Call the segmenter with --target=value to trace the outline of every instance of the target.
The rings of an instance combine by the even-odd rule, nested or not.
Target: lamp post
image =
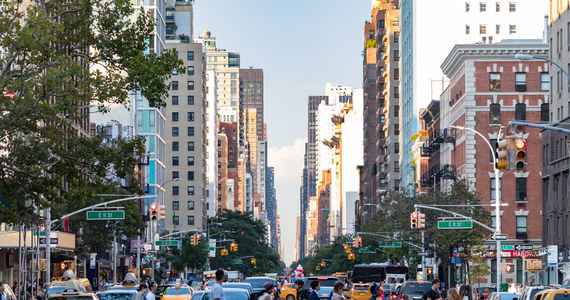
[[[543,57],[536,56],[524,54],[519,53],[514,56],[515,59],[520,60],[530,61],[531,60],[543,60],[548,62],[556,66],[557,67],[570,79],[570,74],[561,66],[555,62],[547,58]]]

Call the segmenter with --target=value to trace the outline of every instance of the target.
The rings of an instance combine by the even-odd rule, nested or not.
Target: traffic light
[[[226,249],[221,249],[221,255],[223,256],[227,256],[228,254],[228,250]]]
[[[325,261],[321,261],[320,266],[324,268],[325,266],[326,268],[326,262]]]
[[[318,264],[316,267],[317,272],[318,271],[320,270],[320,266]]]
[[[525,166],[526,162],[526,148],[527,144],[525,140],[521,138],[517,138],[515,142],[515,169],[519,171],[523,170]]]
[[[417,224],[418,228],[425,228],[425,214],[424,214],[420,212],[419,211],[417,215],[418,217],[418,222]]]
[[[432,275],[433,273],[433,268],[431,267],[426,267],[426,274],[428,275]]]
[[[191,235],[191,245],[196,245],[196,236],[195,235]]]
[[[348,256],[348,260],[354,260],[355,258],[355,257],[354,253],[349,253]]]
[[[235,252],[239,251],[238,250],[238,245],[236,243],[232,242],[230,245],[230,251]]]
[[[351,252],[350,246],[346,245],[344,245],[344,250],[346,254],[347,252],[347,254]]]
[[[165,220],[166,215],[165,209],[165,205],[158,205],[157,208],[157,220]]]
[[[196,238],[195,237],[196,241],[196,245],[200,245],[201,241],[201,235],[199,234],[195,234]]]
[[[353,244],[355,248],[359,248],[362,247],[362,238],[360,237],[355,237],[353,243]]]
[[[251,258],[251,263],[252,265],[256,265],[256,259],[255,258]]]
[[[509,139],[501,139],[496,142],[496,152],[495,154],[497,162],[495,167],[498,169],[509,169],[510,165],[508,159],[508,148],[510,143]]]
[[[144,268],[142,271],[142,275],[145,276],[151,276],[152,274],[152,268]]]
[[[418,228],[419,223],[418,225],[419,212],[412,212],[410,216],[410,225],[412,229],[414,229]]]
[[[74,267],[74,262],[69,260],[65,260],[60,263],[60,268],[63,270],[73,270],[75,266]]]
[[[514,273],[514,264],[504,263],[502,263],[502,273],[506,274],[510,274]]]
[[[158,218],[158,203],[152,203],[150,206],[150,217],[151,221],[156,221]]]
[[[61,262],[60,267],[63,271],[64,270],[66,269],[66,263],[65,262]]]

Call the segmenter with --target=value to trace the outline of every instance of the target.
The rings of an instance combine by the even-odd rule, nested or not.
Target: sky
[[[217,39],[217,48],[240,52],[242,68],[264,68],[264,117],[268,127],[269,166],[275,166],[275,182],[278,210],[281,220],[281,230],[285,253],[283,259],[289,266],[294,257],[296,226],[296,217],[299,213],[299,191],[303,166],[304,144],[307,138],[307,100],[309,95],[323,95],[326,84],[362,87],[363,26],[365,21],[370,19],[371,0],[292,0],[286,1],[266,0],[196,0],[194,6],[194,39],[208,29]]]

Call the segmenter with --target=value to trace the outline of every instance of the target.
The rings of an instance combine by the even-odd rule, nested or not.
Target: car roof
[[[222,289],[226,292],[234,292],[247,293],[247,291],[243,289],[239,288],[224,288]],[[204,292],[206,293],[211,293],[211,290],[207,291]],[[223,285],[222,286],[223,288]]]
[[[118,293],[136,293],[136,291],[132,289],[118,289],[118,288],[116,289],[108,290],[97,293],[97,294],[101,294]]]
[[[244,280],[253,279],[267,279],[274,280],[274,279],[270,277],[260,276],[258,277],[248,277]]]

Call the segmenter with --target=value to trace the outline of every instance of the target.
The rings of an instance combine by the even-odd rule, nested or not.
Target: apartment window
[[[516,34],[516,25],[509,25],[509,33],[512,34]]]
[[[190,136],[194,136],[194,127],[188,127],[187,130],[187,135]]]
[[[175,141],[176,142],[172,142],[172,151],[179,151],[179,142]]]
[[[177,127],[173,127],[172,130],[172,136],[176,137],[177,136],[179,135],[179,128]]]
[[[496,2],[496,12],[500,12],[500,2]]]
[[[394,117],[399,117],[399,106],[397,105],[395,106],[394,107]]]
[[[516,219],[516,238],[519,239],[527,239],[527,217],[525,216],[517,216]]]
[[[187,203],[187,209],[190,210],[194,210],[195,208],[195,202],[193,200],[189,200]]]
[[[486,6],[486,2],[480,2],[480,12],[486,12],[487,7]]]
[[[510,2],[509,5],[509,12],[516,12],[516,3],[514,2]]]
[[[173,225],[179,225],[179,216],[173,216]]]
[[[527,178],[516,178],[516,201],[519,202],[527,202]]]
[[[465,32],[466,34],[470,34],[470,25],[465,25]]]
[[[541,121],[544,122],[549,122],[549,103],[545,103],[541,104]],[[544,161],[546,161],[545,159]]]
[[[522,103],[517,103],[515,106],[515,120],[526,120],[526,104]]]
[[[173,171],[172,174],[172,179],[178,179],[179,177],[179,172],[177,171]]]
[[[194,179],[194,173],[193,171],[189,171],[188,170],[187,175],[189,181],[193,181]]]
[[[490,124],[501,124],[501,108],[500,104],[496,103],[494,103],[490,105],[489,110],[490,116],[489,114]]]
[[[187,189],[187,194],[190,195],[194,195],[194,186],[188,186]]]
[[[171,86],[171,90],[178,90],[178,81],[172,81]]]
[[[493,202],[496,200],[495,197],[495,180],[496,179],[492,178],[490,180],[490,201]],[[502,184],[502,179],[499,179],[499,201],[501,200],[502,196],[501,197],[502,192],[501,188]]]
[[[194,151],[195,147],[195,146],[194,142],[188,142],[187,147],[187,151]]]
[[[194,156],[188,156],[187,161],[187,165],[189,166],[193,166],[194,164]]]
[[[540,88],[541,86],[541,91],[549,91],[550,89],[549,73],[547,72],[542,72],[541,75],[540,79],[541,81]]]
[[[172,75],[178,75],[178,71],[175,67],[172,72]]]
[[[179,113],[177,112],[172,112],[172,120],[173,122],[177,122],[179,119]]]
[[[516,73],[515,74],[515,90],[518,91],[526,91],[526,73],[522,72],[518,72]]]
[[[178,96],[172,96],[172,105],[178,105],[179,101],[179,100]]]
[[[188,51],[187,54],[187,60],[192,61],[194,60],[194,51]]]
[[[179,209],[179,201],[174,201],[173,200],[172,205],[173,210],[178,211]]]
[[[399,61],[399,50],[394,50],[394,61]]]
[[[187,75],[194,75],[194,66],[187,66]]]
[[[173,57],[176,59],[178,59],[179,55],[178,51],[173,51]]]
[[[465,5],[465,11],[468,12],[470,11],[470,2],[466,2]]]
[[[188,96],[187,99],[187,105],[194,105],[194,96]]]
[[[187,84],[187,89],[190,90],[194,90],[194,81],[188,81]]]
[[[174,166],[178,166],[179,164],[179,157],[177,156],[173,156],[172,159],[172,165]]]
[[[193,216],[188,216],[188,225],[194,225],[195,223],[195,217]]]
[[[394,143],[394,153],[398,154],[399,152],[399,143]]]
[[[382,124],[384,124],[385,120],[385,115],[380,115],[379,119],[379,123]]]
[[[179,186],[173,186],[172,193],[172,195],[176,196],[179,195]]]
[[[394,170],[395,172],[399,172],[400,171],[399,162],[400,161],[395,161],[394,164]]]
[[[190,121],[194,121],[194,112],[188,112],[187,116],[187,120]]]
[[[399,32],[394,32],[394,43],[399,43]]]
[[[394,76],[394,80],[399,80],[399,69],[394,69],[394,73],[393,71]]]
[[[493,214],[491,217],[491,222],[490,227],[493,229],[497,228],[496,227],[496,218]],[[502,223],[502,216],[499,217],[499,222]]]
[[[482,24],[480,26],[480,34],[485,34],[487,33],[487,29],[486,25]]]
[[[394,124],[394,135],[398,136],[400,133],[399,126],[398,124]]]
[[[496,24],[496,33],[497,35],[500,34],[501,30],[501,25],[500,24]]]
[[[501,86],[501,82],[500,73],[490,73],[489,75],[490,91],[500,91]]]

